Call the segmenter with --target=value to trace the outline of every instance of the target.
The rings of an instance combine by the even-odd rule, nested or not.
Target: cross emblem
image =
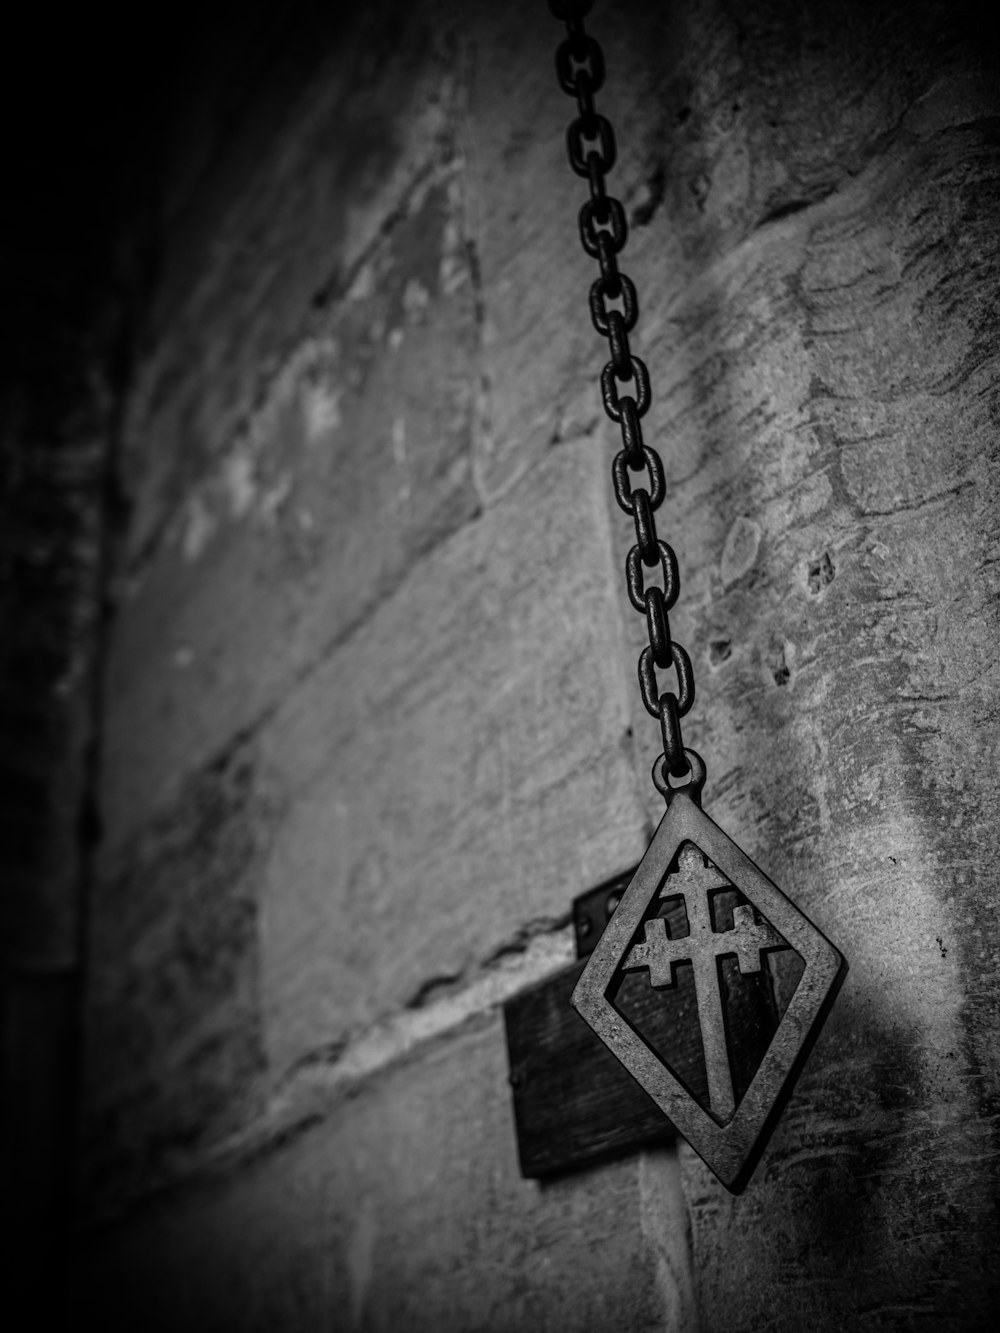
[[[674,985],[676,964],[691,961],[708,1080],[711,1109],[720,1120],[727,1121],[736,1109],[725,1027],[718,963],[722,956],[735,955],[742,975],[760,971],[764,951],[787,947],[783,938],[766,922],[758,918],[751,905],[743,904],[734,908],[732,929],[717,932],[713,927],[710,894],[713,889],[733,887],[710,869],[700,870],[702,858],[694,847],[683,848],[678,872],[666,879],[660,897],[671,897],[680,889],[689,933],[676,937],[668,937],[666,920],[661,916],[646,921],[643,941],[632,946],[622,965],[623,970],[648,969],[650,984],[657,989]]]
[[[841,981],[846,966],[839,952],[710,818],[685,789],[674,794],[646,852],[577,983],[570,1002],[727,1187],[738,1193],[744,1186],[774,1120],[774,1112],[787,1095]],[[751,1082],[735,1106],[719,978],[719,957],[735,954],[741,973],[760,971],[762,953],[784,946],[796,951],[804,968]],[[623,972],[646,968],[654,987],[674,984],[677,964],[691,961],[709,1087],[710,1111],[697,1100],[612,1001]],[[679,894],[684,900],[688,934],[668,936],[665,919],[649,916],[658,898]],[[745,901],[734,910],[731,930],[713,929],[710,892],[721,887],[738,891]]]

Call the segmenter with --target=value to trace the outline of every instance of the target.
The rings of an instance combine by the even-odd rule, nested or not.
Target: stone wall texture
[[[560,29],[543,1],[374,0],[362,6],[252,7],[246,19],[205,20],[178,77],[158,189],[155,281],[136,332],[115,453],[129,521],[114,541],[100,716],[99,842],[87,909],[85,1050],[72,1305],[85,1326],[135,1330],[674,1330],[686,1332],[992,1328],[998,1290],[1000,947],[997,922],[998,370],[1000,366],[1000,64],[993,32],[955,3],[832,0],[607,0],[587,20],[608,61],[601,101],[619,136],[613,183],[632,225],[623,263],[641,294],[633,345],[653,376],[647,434],[664,455],[668,491],[659,522],[678,550],[683,588],[672,627],[693,658],[699,696],[684,733],[708,761],[707,809],[839,946],[851,964],[846,984],[750,1186],[734,1200],[682,1142],[540,1185],[519,1177],[501,1015],[503,999],[570,961],[570,900],[638,861],[662,803],[648,780],[659,731],[642,709],[633,668],[645,628],[625,598],[623,564],[632,528],[610,493],[615,434],[596,389],[604,354],[585,305],[594,270],[575,237],[586,186],[566,165],[563,132],[573,110],[552,71]]]

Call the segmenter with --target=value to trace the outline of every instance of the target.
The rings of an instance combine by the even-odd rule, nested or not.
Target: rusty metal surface
[[[672,798],[648,850],[572,994],[572,1004],[728,1188],[740,1192],[763,1148],[767,1133],[818,1030],[846,967],[838,951],[704,812],[686,791],[677,792]],[[741,972],[759,970],[762,954],[786,945],[802,958],[803,971],[759,1067],[741,1099],[734,1097],[728,1039],[719,997],[718,958],[725,954],[736,954]],[[709,1108],[701,1105],[678,1075],[648,1044],[615,1004],[612,995],[626,971],[648,967],[653,987],[672,984],[678,962],[692,962],[710,1097]],[[676,893],[668,873],[686,843],[698,850],[722,877],[715,887],[734,886],[750,906],[735,908],[733,929],[725,933],[714,929],[709,902],[712,887],[703,884],[681,886],[689,925],[689,936],[668,941],[664,927],[652,926],[660,899]]]

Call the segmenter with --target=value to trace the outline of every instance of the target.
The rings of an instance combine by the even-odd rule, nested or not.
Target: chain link
[[[633,491],[628,477],[629,453],[624,449],[615,456],[612,473],[616,500],[622,510],[631,516],[634,506],[632,497]],[[648,467],[652,489],[649,494],[650,505],[655,510],[662,502],[665,492],[665,483],[662,462],[654,449],[642,444],[639,468],[644,464]],[[633,469],[639,470],[634,463]]]
[[[605,64],[600,45],[585,31],[583,20],[591,7],[591,0],[548,0],[552,13],[567,24],[567,36],[556,51],[556,70],[560,89],[576,99],[579,114],[566,129],[567,152],[572,170],[588,180],[590,197],[579,212],[579,234],[584,251],[600,264],[600,275],[590,288],[589,304],[594,329],[609,342],[610,359],[601,372],[601,394],[607,416],[621,427],[623,446],[611,466],[615,497],[620,508],[634,519],[636,539],[626,558],[626,582],[631,605],[646,618],[649,646],[643,649],[638,662],[640,693],[646,710],[660,721],[664,767],[673,777],[683,777],[692,768],[684,749],[680,721],[693,705],[695,690],[691,661],[685,650],[671,637],[668,614],[678,597],[679,577],[675,551],[657,535],[654,515],[665,497],[664,470],[658,453],[643,441],[640,420],[649,410],[651,395],[647,366],[631,351],[628,337],[638,319],[638,301],[634,282],[618,269],[617,257],[628,239],[627,219],[621,202],[607,192],[605,178],[616,160],[615,136],[610,122],[596,111],[594,95],[604,84]],[[674,668],[678,690],[660,691],[655,671]],[[643,569],[659,565],[664,587],[645,587]],[[632,485],[628,473],[648,471],[649,486]],[[620,308],[609,308],[608,302],[620,302]]]

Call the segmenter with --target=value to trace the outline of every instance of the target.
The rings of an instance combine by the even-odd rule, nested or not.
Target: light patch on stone
[[[721,573],[724,584],[729,585],[742,577],[753,565],[756,559],[761,537],[761,529],[756,523],[741,515],[731,526],[725,542],[721,560]]]
[[[456,218],[450,217],[446,223],[442,240],[442,256],[439,267],[439,283],[442,293],[446,296],[451,296],[465,284],[468,275],[463,248],[461,230]]]
[[[340,402],[344,389],[329,384],[341,349],[333,337],[307,338],[285,361],[271,379],[261,406],[244,422],[229,453],[219,461],[215,474],[189,502],[171,531],[178,537],[185,560],[192,561],[199,557],[216,530],[223,511],[239,519],[255,509],[262,520],[270,522],[293,489],[292,477],[284,476],[262,494],[258,476],[259,460],[274,449],[276,440],[281,438],[282,418],[290,403],[301,402],[308,443],[327,436],[341,424]]]
[[[854,913],[838,913],[837,942],[850,962],[852,984],[857,995],[878,997],[880,1023],[888,1030],[910,1033],[915,1046],[928,1053],[925,1077],[951,1085],[942,1101],[957,1101],[965,1095],[955,1084],[958,1074],[947,1053],[960,1049],[963,1039],[961,1016],[963,993],[958,950],[948,949],[944,957],[936,939],[947,939],[955,924],[941,890],[947,878],[921,824],[893,800],[887,777],[905,768],[901,755],[882,752],[876,761],[883,766],[874,802],[885,815],[881,827],[868,838],[872,860],[858,867],[856,885],[842,884],[838,889],[859,906]],[[876,878],[873,867],[884,867]]]
[[[363,1318],[372,1281],[375,1275],[375,1261],[378,1226],[374,1202],[370,1195],[362,1198],[360,1208],[347,1249],[347,1262],[349,1274],[352,1317],[352,1327],[358,1328],[362,1327]]]
[[[442,292],[446,297],[450,297],[464,285],[467,277],[466,269],[459,254],[444,254],[441,260],[439,268],[439,281]]]
[[[72,657],[64,671],[54,683],[52,687],[52,695],[56,698],[62,700],[68,699],[86,677],[89,664],[88,660],[84,654],[78,652]]]
[[[497,962],[469,984],[425,1006],[398,1012],[355,1036],[333,1066],[302,1066],[286,1086],[282,1100],[298,1103],[308,1092],[307,1083],[321,1084],[327,1092],[357,1082],[396,1061],[413,1048],[456,1029],[472,1017],[500,1006],[518,991],[550,975],[553,970],[569,965],[575,957],[572,932],[568,927],[542,933],[516,954],[502,955]],[[280,1115],[283,1108],[277,1104],[273,1110]]]
[[[814,474],[806,480],[800,489],[797,500],[792,510],[792,520],[800,522],[821,512],[830,504],[834,497],[832,484],[826,471],[822,471]]]
[[[147,569],[143,567],[123,573],[116,582],[116,600],[119,605],[136,600],[142,592],[147,582]],[[176,541],[177,527],[176,521],[170,526],[170,539]]]
[[[215,531],[216,521],[201,497],[196,496],[188,503],[182,542],[182,551],[186,560],[193,561],[199,558]]]
[[[423,1006],[398,1012],[355,1035],[334,1062],[302,1060],[275,1092],[263,1114],[253,1122],[199,1154],[199,1165],[237,1161],[275,1140],[323,1108],[328,1108],[331,1098],[395,1063],[419,1046],[455,1032],[472,1019],[501,1006],[514,995],[573,962],[575,954],[572,928],[558,927],[531,939],[527,947],[503,953],[469,984]]]
[[[402,474],[399,491],[399,501],[404,504],[410,496],[410,487],[407,452],[406,447],[406,427],[405,418],[401,416],[396,416],[393,422],[391,433],[393,457]]]
[[[342,390],[331,388],[340,354],[340,345],[334,337],[326,336],[319,338],[307,338],[291,353],[271,377],[261,404],[248,419],[238,438],[238,446],[252,458],[267,452],[280,432],[283,416],[291,406],[299,405],[306,412],[308,396],[315,393],[339,400]],[[328,402],[321,402],[317,412],[321,419],[333,413],[333,408]]]
[[[230,455],[225,461],[222,474],[222,485],[229,502],[230,510],[233,516],[238,518],[246,514],[254,503],[257,493],[257,487],[254,472],[254,462],[249,453],[241,451]]]
[[[266,523],[272,523],[278,510],[290,494],[293,486],[293,479],[291,473],[285,473],[275,484],[265,492],[260,501],[260,514]]]
[[[303,408],[308,442],[312,444],[339,428],[342,423],[342,414],[340,406],[343,390],[323,383],[316,383],[305,385]]]
[[[392,433],[393,456],[398,465],[405,467],[407,461],[406,452],[406,427],[405,418],[398,416],[393,420]]]
[[[460,484],[463,483],[468,471],[470,464],[468,457],[464,454],[456,457],[449,466],[446,474],[450,486],[457,490]]]
[[[639,1157],[638,1178],[639,1215],[642,1234],[656,1261],[656,1278],[664,1315],[664,1329],[696,1327],[696,1298],[694,1289],[690,1231],[686,1206],[681,1184],[680,1143],[642,1152]]]
[[[403,292],[402,301],[403,308],[409,318],[415,321],[420,320],[430,301],[430,295],[426,287],[415,278],[411,278],[407,282]]]
[[[355,301],[367,299],[373,294],[375,288],[375,276],[374,265],[366,261],[358,270],[347,292],[347,299]]]

